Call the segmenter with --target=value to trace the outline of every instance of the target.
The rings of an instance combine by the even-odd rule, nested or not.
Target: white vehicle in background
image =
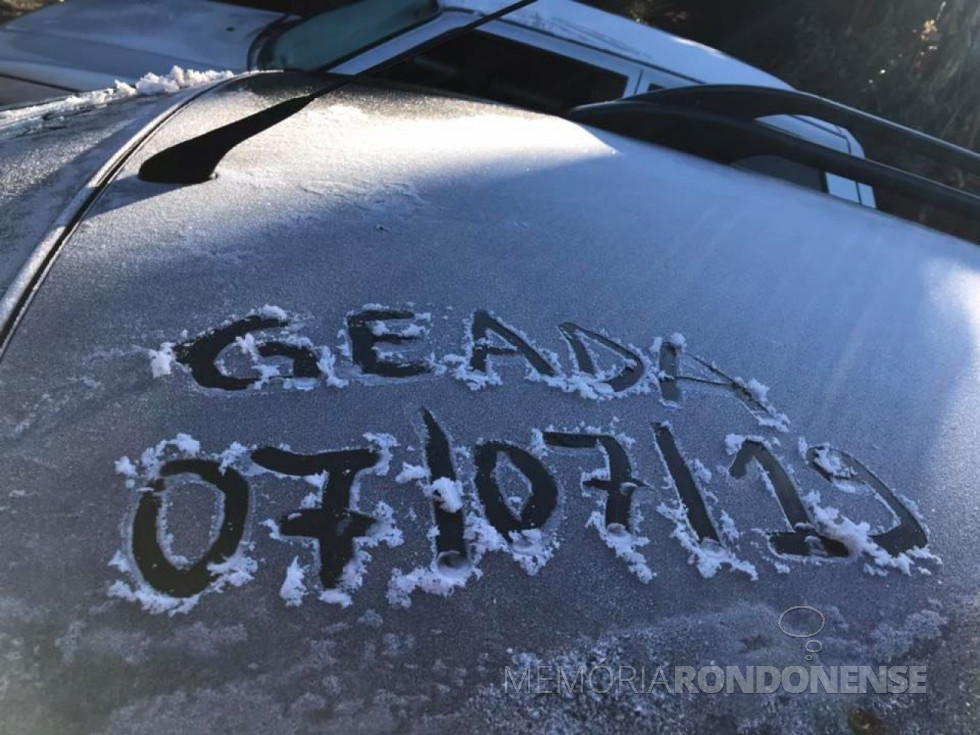
[[[257,0],[236,5],[208,0],[70,0],[32,13],[0,27],[0,106],[113,86],[117,80],[131,84],[148,72],[166,74],[174,67],[244,71],[251,69],[327,70],[351,75],[430,40],[502,5],[496,0],[365,0],[304,18],[286,13],[295,3]],[[534,5],[492,22],[467,37],[422,54],[388,73],[393,78],[555,114],[579,105],[694,84],[732,84],[792,89],[778,78],[707,47],[570,0],[540,0]],[[766,173],[867,206],[875,206],[871,188],[804,165],[770,157],[754,157],[740,162],[741,167]],[[782,116],[774,123],[782,130],[845,154],[863,156],[860,144],[842,127],[811,119]]]

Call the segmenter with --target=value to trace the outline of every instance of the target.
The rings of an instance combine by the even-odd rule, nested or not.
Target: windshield
[[[307,70],[321,69],[330,66],[355,53],[378,43],[438,14],[438,4],[432,0],[362,0],[362,1],[322,13],[292,27],[280,35],[273,45],[267,65],[272,68]]]

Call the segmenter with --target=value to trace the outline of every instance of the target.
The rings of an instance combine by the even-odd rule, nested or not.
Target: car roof
[[[311,731],[358,726],[373,730],[551,726],[568,730],[587,715],[591,726],[748,727],[765,715],[778,728],[817,732],[868,718],[902,731],[974,717],[954,683],[957,656],[976,662],[974,597],[980,572],[970,553],[975,516],[976,298],[980,252],[964,242],[780,182],[548,116],[385,85],[347,87],[234,149],[208,184],[180,187],[141,182],[138,165],[159,150],[309,88],[306,75],[266,74],[232,81],[191,103],[137,147],[61,247],[0,358],[1,452],[5,466],[0,513],[0,631],[15,649],[1,721],[48,731],[73,722],[88,731],[212,729]],[[505,672],[540,666],[615,666],[798,665],[805,641],[780,633],[781,614],[797,605],[815,608],[827,619],[820,662],[828,665],[929,664],[930,694],[888,711],[860,697],[538,698],[504,691]],[[774,553],[770,533],[793,531],[779,507],[787,482],[850,550],[849,557]],[[469,567],[440,567],[433,558],[452,525],[442,513],[462,512]],[[898,525],[918,528],[928,542],[882,554],[872,538]],[[689,520],[692,487],[718,531],[718,544],[702,544]],[[335,537],[366,517],[374,524],[347,553]],[[633,512],[608,504],[628,486]],[[383,364],[422,368],[394,375]]]

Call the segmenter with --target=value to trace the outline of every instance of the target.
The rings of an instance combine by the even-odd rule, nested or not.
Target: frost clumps
[[[306,568],[300,564],[298,557],[294,557],[293,561],[287,569],[286,577],[280,589],[280,596],[285,602],[288,607],[293,607],[301,605],[304,596],[307,590],[304,580],[306,572]]]
[[[195,456],[200,452],[200,443],[187,433],[178,433],[175,438],[158,442],[154,447],[146,449],[136,461],[124,456],[117,460],[114,465],[116,473],[126,478],[125,484],[128,489],[145,491],[149,489],[148,484],[159,477],[159,469],[166,455],[172,453]]]
[[[193,609],[203,594],[220,591],[227,585],[242,586],[251,580],[257,569],[257,562],[239,551],[226,560],[207,566],[211,576],[206,589],[195,595],[184,598],[175,598],[156,591],[144,581],[140,572],[125,551],[119,551],[110,563],[135,581],[133,585],[119,580],[110,586],[108,595],[138,603],[149,612],[184,613]],[[320,592],[318,596],[321,601],[346,607],[352,605],[352,594],[362,586],[372,549],[382,544],[395,548],[403,543],[402,531],[395,525],[394,512],[388,503],[378,502],[370,513],[374,521],[366,534],[355,539],[353,555],[344,566],[335,585]],[[188,434],[179,434],[173,439],[165,440],[148,449],[136,460],[124,456],[115,462],[115,471],[124,477],[127,488],[136,492],[150,492],[156,488],[164,462],[175,457],[202,457],[200,443]],[[227,472],[234,465],[240,474],[252,476],[270,473],[281,478],[300,479],[299,477],[279,475],[251,461],[251,448],[235,442],[221,452],[204,456],[218,464],[220,473]],[[294,556],[278,593],[288,607],[299,606],[309,591],[308,580],[311,569]],[[398,443],[392,435],[381,433],[367,433],[363,436],[378,449],[378,460],[367,472],[385,476],[390,470],[393,449]],[[317,507],[327,478],[326,472],[300,478],[317,489],[300,501],[301,508]],[[174,553],[172,534],[164,533],[158,540],[165,556],[177,567],[188,565],[188,560]],[[260,524],[268,529],[270,538],[284,542],[278,524],[270,518]],[[356,511],[359,494],[359,483],[355,482],[351,490],[351,508]],[[160,510],[161,521],[165,518],[167,508],[165,503]],[[252,549],[252,542],[241,542],[241,548]],[[131,539],[126,539],[126,548],[132,548]],[[157,530],[162,534],[166,523]]]
[[[149,350],[150,365],[152,376],[155,378],[171,375],[176,358],[173,349],[175,345],[171,342],[164,342],[158,350]]]
[[[176,614],[185,614],[194,609],[200,599],[199,595],[186,598],[175,598],[156,591],[148,585],[140,583],[132,586],[120,580],[116,580],[109,585],[108,594],[111,597],[138,603],[144,611],[154,614],[166,613],[172,616]],[[108,564],[123,573],[132,576],[134,572],[128,559],[121,552],[117,552]]]
[[[466,514],[463,536],[468,549],[468,556],[453,552],[444,552],[427,567],[418,567],[406,573],[397,568],[393,569],[389,582],[386,596],[389,603],[395,606],[406,608],[411,606],[411,594],[417,590],[446,598],[455,590],[466,586],[470,580],[480,579],[484,574],[478,566],[488,551],[506,551],[507,545],[503,538],[486,520],[473,514]],[[435,538],[439,531],[434,526],[429,533],[430,538]]]
[[[247,312],[242,323],[259,318],[266,322],[236,337],[223,346],[214,360],[214,365],[221,375],[243,383],[242,387],[252,390],[262,389],[275,380],[286,390],[310,391],[322,384],[337,388],[345,388],[349,381],[337,375],[337,361],[329,347],[316,345],[309,339],[297,333],[304,325],[302,319],[277,306],[267,304]],[[191,363],[195,344],[233,326],[240,320],[232,318],[190,340],[186,330],[182,333],[180,343],[169,341],[162,343],[157,349],[143,349],[149,358],[151,374],[155,378],[170,376],[178,363],[194,373]],[[284,362],[292,362],[292,367],[283,372]]]
[[[695,458],[692,463],[694,475],[703,483],[707,484],[711,482],[713,478],[713,474],[699,459]]]
[[[124,478],[127,489],[141,493],[150,492],[155,481],[159,480],[159,472],[163,463],[170,457],[198,457],[201,451],[201,443],[188,434],[179,433],[173,439],[165,440],[144,451],[137,461],[125,456],[115,461],[114,470]],[[177,598],[158,591],[145,582],[124,551],[117,551],[108,564],[131,578],[132,584],[119,580],[112,582],[108,590],[108,596],[138,603],[146,612],[174,614],[190,612],[197,604],[202,594]],[[212,578],[207,591],[220,592],[227,586],[239,587],[251,581],[258,567],[255,560],[239,551],[222,562],[208,565]],[[159,541],[164,554],[176,564],[184,564],[187,560],[172,552],[173,534],[167,534]],[[250,549],[252,544],[243,543],[241,548]],[[126,539],[126,546],[131,547],[131,539]],[[160,516],[165,515],[165,507]]]
[[[839,454],[832,452],[828,445],[822,445],[814,447],[812,460],[815,465],[834,478],[847,478],[855,476],[854,470],[846,466]]]
[[[765,442],[762,437],[755,436],[751,437],[735,434],[728,434],[725,438],[725,447],[726,453],[730,456],[737,454],[746,441],[752,441]]]
[[[477,565],[478,559],[472,561],[450,552],[442,555],[427,567],[417,567],[405,573],[399,568],[394,568],[389,580],[386,598],[391,605],[408,609],[412,605],[411,595],[417,590],[438,596],[447,597],[456,589],[465,587],[471,579],[480,579],[483,574]]]
[[[629,532],[624,526],[617,524],[606,525],[601,511],[593,511],[586,524],[587,527],[594,527],[598,532],[600,537],[616,555],[627,563],[630,570],[642,583],[648,583],[656,576],[656,572],[651,570],[645,559],[638,549],[651,543],[648,538],[635,535]]]
[[[370,469],[370,473],[381,476],[387,475],[390,469],[393,456],[392,450],[400,445],[398,441],[392,434],[377,432],[367,432],[362,435],[367,441],[375,445],[379,452],[380,456],[378,461],[374,467]]]
[[[345,565],[338,588],[322,590],[319,596],[319,600],[326,603],[339,605],[345,608],[352,604],[352,594],[362,586],[368,565],[372,558],[369,550],[384,544],[391,548],[400,546],[405,541],[402,532],[395,523],[393,509],[387,503],[378,502],[371,513],[376,520],[368,536],[357,539],[354,557]]]
[[[680,507],[672,507],[662,502],[657,509],[658,513],[674,523],[674,528],[671,534],[689,554],[688,563],[695,565],[702,578],[713,578],[724,565],[734,571],[745,573],[753,581],[758,581],[758,573],[754,564],[739,558],[715,540],[706,538],[699,543],[691,529],[684,509]],[[723,534],[730,543],[740,536],[731,519],[726,513],[723,517]]]
[[[784,433],[789,431],[789,419],[785,414],[778,412],[768,399],[769,387],[753,378],[747,381],[737,377],[732,379],[737,391],[741,393],[748,399],[762,408],[762,413],[752,411],[759,425],[765,428],[770,428]]]
[[[460,482],[446,478],[440,478],[426,486],[427,495],[437,502],[444,511],[452,513],[461,510],[463,505],[462,496],[463,489]]]
[[[337,374],[336,358],[328,347],[320,347],[317,366],[326,378],[326,384],[331,387],[339,388],[343,388],[347,387],[348,383],[347,379],[340,378]]]
[[[503,378],[494,368],[494,359],[501,358],[518,363],[523,361],[526,366],[524,380],[578,395],[587,400],[598,401],[638,394],[650,393],[657,380],[657,374],[644,359],[641,350],[632,346],[627,348],[602,334],[585,333],[585,337],[591,342],[600,344],[618,355],[620,364],[611,369],[599,370],[592,362],[591,352],[584,345],[583,338],[577,333],[562,331],[567,339],[574,339],[578,349],[589,353],[586,364],[582,362],[578,352],[573,351],[573,369],[567,374],[560,368],[561,362],[557,354],[535,343],[526,333],[490,314],[480,313],[474,315],[473,328],[478,324],[484,335],[475,337],[469,320],[464,320],[465,335],[462,354],[446,354],[439,363],[450,376],[476,391],[492,386],[503,386]],[[641,377],[629,380],[627,387],[612,388],[611,382],[633,371],[640,371]]]
[[[464,523],[464,538],[468,547],[468,554],[452,551],[440,553],[429,566],[415,568],[407,572],[394,567],[390,578],[386,597],[389,603],[395,606],[406,608],[411,606],[411,594],[417,590],[430,594],[447,597],[456,589],[465,587],[470,580],[483,577],[478,564],[487,551],[504,549],[506,545],[494,529],[482,519],[467,513]],[[429,470],[423,466],[403,463],[402,469],[394,480],[401,484],[415,482],[427,497],[438,503],[443,510],[450,513],[463,511],[463,488],[461,482],[444,477],[431,481]],[[432,526],[426,535],[433,540],[439,536],[438,526]]]
[[[129,457],[124,456],[114,462],[114,468],[116,473],[127,478],[127,487],[131,488],[135,486],[135,481],[138,476],[137,467]],[[129,484],[132,479],[132,485]]]
[[[466,513],[464,520],[463,536],[467,549],[466,555],[455,552],[443,552],[429,565],[404,572],[400,569],[394,569],[389,581],[387,599],[391,605],[406,608],[411,606],[411,596],[416,590],[446,598],[457,589],[465,587],[470,581],[480,579],[483,573],[479,566],[486,553],[493,551],[508,553],[530,576],[535,575],[552,557],[559,544],[548,532],[535,528],[510,533],[510,543],[484,518],[474,513]],[[434,539],[438,534],[438,528],[431,527],[428,536]]]
[[[202,86],[232,78],[235,74],[230,71],[217,71],[213,70],[201,71],[181,68],[175,65],[167,75],[158,75],[151,72],[143,76],[133,85],[117,81],[114,92],[121,97],[126,97],[138,95],[144,96],[168,94],[183,90]]]
[[[548,563],[561,543],[540,529],[533,528],[510,532],[510,544],[509,549],[514,559],[518,562],[528,575],[533,576]]]
[[[429,567],[417,567],[404,574],[399,568],[393,569],[389,582],[386,598],[391,605],[409,609],[412,603],[411,596],[415,590],[444,597],[448,597],[455,589],[465,587],[470,578],[482,578],[482,572],[476,567],[464,562],[457,566],[437,562],[432,563]]]
[[[102,107],[109,104],[135,97],[166,94],[201,86],[233,77],[235,73],[228,71],[203,71],[187,70],[174,66],[168,75],[147,74],[133,84],[116,81],[114,87],[77,94],[30,106],[0,111],[0,134],[16,134],[40,127],[45,121],[58,120],[66,115]]]
[[[203,593],[184,598],[174,597],[158,591],[141,580],[133,584],[129,584],[121,580],[115,580],[108,588],[108,596],[140,604],[143,610],[152,614],[166,613],[171,616],[188,613],[196,607]],[[220,592],[227,586],[240,587],[252,580],[258,566],[255,560],[241,553],[237,553],[222,563],[209,565],[208,570],[215,576],[207,591]],[[136,580],[137,575],[130,562],[119,550],[108,564]]]
[[[437,502],[442,509],[450,513],[459,512],[463,507],[463,487],[461,482],[445,477],[430,481],[429,472],[425,466],[403,463],[401,471],[395,476],[395,482],[399,484],[416,483],[426,497]]]
[[[337,587],[322,589],[317,595],[318,601],[346,608],[353,604],[353,595],[363,584],[368,565],[372,558],[370,550],[384,544],[391,548],[400,546],[404,540],[402,531],[395,525],[393,509],[386,503],[380,501],[371,512],[376,521],[367,535],[356,539],[354,555],[344,567]],[[307,580],[311,568],[301,563],[298,556],[293,558],[278,594],[288,607],[300,607],[310,591]],[[270,519],[262,522],[270,531],[270,537],[276,540],[283,540],[277,524]]]
[[[353,603],[352,596],[363,584],[369,563],[372,559],[371,550],[383,544],[393,549],[405,543],[403,533],[396,523],[394,509],[387,503],[379,501],[370,512],[374,522],[367,534],[356,538],[354,553],[351,559],[345,564],[336,587],[324,589],[318,594],[319,601],[347,608]],[[304,579],[309,570],[295,558],[288,570],[279,594],[289,606],[299,606],[308,592]],[[383,477],[389,473],[393,454],[391,450],[399,444],[389,433],[364,433],[364,438],[377,447],[380,456],[377,462],[368,472]],[[326,475],[322,473],[303,478],[321,492],[326,479]],[[319,501],[318,492],[314,491],[300,502],[303,508],[314,507]],[[359,482],[351,488],[351,506],[356,509],[360,494]],[[270,528],[272,538],[280,538],[278,525],[270,520],[263,523]]]
[[[403,463],[402,469],[395,478],[395,482],[399,484],[406,484],[413,481],[426,480],[428,477],[428,471],[425,466],[411,464],[407,463]]]
[[[916,564],[928,561],[941,565],[942,560],[926,548],[914,548],[897,555],[892,555],[874,540],[870,524],[866,522],[856,523],[842,514],[837,508],[821,506],[821,495],[814,490],[803,498],[816,526],[822,534],[843,544],[848,550],[851,556],[858,558],[863,557],[869,560],[864,566],[864,571],[873,576],[886,576],[889,570],[898,570],[906,575],[911,575],[913,568],[925,575],[932,575],[930,570]]]

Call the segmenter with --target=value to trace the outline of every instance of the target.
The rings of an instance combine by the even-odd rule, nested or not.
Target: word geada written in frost
[[[284,447],[234,445],[208,456],[188,434],[158,443],[135,461],[123,457],[116,466],[138,498],[127,529],[128,550],[112,560],[137,583],[115,582],[111,593],[134,600],[155,611],[189,610],[204,592],[250,581],[256,563],[245,555],[254,501],[249,479],[264,475],[308,481],[317,489],[276,521],[265,521],[275,539],[299,538],[315,547],[320,599],[346,606],[360,586],[374,547],[400,545],[404,539],[391,506],[381,501],[370,512],[359,505],[360,478],[368,474],[389,477],[396,438],[387,434],[364,434],[364,443],[302,455]],[[655,392],[664,406],[679,407],[686,384],[719,386],[733,396],[767,429],[785,432],[788,421],[767,402],[765,386],[726,375],[711,362],[687,354],[682,336],[656,341],[648,352],[569,322],[559,327],[576,367],[570,376],[561,372],[555,355],[534,346],[528,337],[486,311],[470,316],[464,355],[410,359],[397,349],[385,353],[379,347],[420,343],[427,334],[430,315],[374,306],[347,315],[347,344],[340,351],[358,368],[343,375],[332,352],[297,334],[294,321],[282,310],[268,306],[180,343],[167,343],[150,355],[155,376],[172,374],[175,363],[184,367],[200,387],[217,391],[249,391],[279,380],[283,386],[308,390],[323,382],[341,389],[359,377],[370,384],[448,374],[477,389],[502,383],[490,364],[502,358],[526,362],[528,379],[594,400]],[[656,576],[639,550],[650,541],[638,533],[634,495],[649,484],[635,476],[632,442],[607,429],[531,429],[530,443],[482,439],[465,455],[473,465],[462,469],[448,430],[431,410],[421,406],[418,419],[425,464],[404,464],[395,483],[417,482],[430,504],[431,563],[409,571],[392,570],[388,594],[390,602],[407,606],[415,588],[444,595],[480,576],[479,562],[488,551],[507,552],[531,575],[547,564],[558,544],[553,532],[561,493],[548,459],[551,453],[598,453],[603,465],[581,475],[581,489],[599,494],[600,507],[587,522],[643,583]],[[802,497],[770,441],[760,436],[726,436],[729,476],[742,479],[755,465],[787,525],[764,533],[777,569],[788,559],[839,559],[867,557],[873,575],[892,567],[908,573],[917,560],[931,558],[924,529],[908,506],[857,458],[826,445],[802,448],[808,466],[827,482],[870,491],[891,513],[895,526],[878,534],[820,505],[816,492]],[[726,513],[712,517],[703,488],[711,473],[683,457],[669,421],[650,421],[648,446],[655,451],[676,501],[657,510],[675,524],[673,534],[705,577],[725,566],[757,578],[756,568],[729,548],[739,536]],[[188,479],[211,486],[222,500],[211,545],[194,563],[173,554],[166,530],[165,501],[169,487]],[[308,590],[309,566],[295,558],[279,591],[288,604],[299,604]],[[521,475],[528,491],[524,497],[506,497],[498,474],[504,466]],[[227,353],[235,350],[253,360],[248,376],[229,373]],[[596,351],[601,347],[617,358],[615,369],[600,371]]]

